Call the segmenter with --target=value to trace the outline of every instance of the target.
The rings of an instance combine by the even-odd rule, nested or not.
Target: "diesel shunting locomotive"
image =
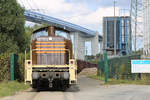
[[[49,27],[45,27],[35,30],[32,35],[30,50],[30,60],[25,60],[25,83],[29,83],[31,84],[33,88],[43,87],[58,88],[66,88],[70,86],[72,84],[76,84],[77,82],[77,63],[75,58],[73,57],[72,52],[72,44],[69,31],[64,29],[65,28],[61,28],[53,26],[47,26]]]

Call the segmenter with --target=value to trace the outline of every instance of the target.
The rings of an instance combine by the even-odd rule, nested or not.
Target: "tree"
[[[33,31],[33,27],[26,26],[25,29],[25,36],[26,34],[25,39],[26,45],[25,46],[28,53],[29,51],[31,39],[31,35]]]
[[[42,25],[35,24],[35,25],[31,27],[32,26],[25,26],[25,45],[23,46],[25,46],[27,51],[29,52],[30,44],[31,40],[31,36],[34,30],[38,29],[42,27],[49,26],[46,24],[40,24]]]
[[[0,0],[0,33],[2,33],[2,35],[6,36],[8,40],[14,41],[19,48],[20,53],[21,52],[24,51],[25,47],[24,48],[25,40],[25,36],[24,32],[25,34],[24,25],[25,23],[24,10],[17,2],[16,0]],[[3,48],[0,47],[2,50]],[[0,38],[1,40],[1,36]]]
[[[15,42],[16,41],[11,40],[13,39],[8,38],[8,36],[4,34],[0,33],[0,54],[4,53],[8,53],[12,52],[17,53],[19,49]]]

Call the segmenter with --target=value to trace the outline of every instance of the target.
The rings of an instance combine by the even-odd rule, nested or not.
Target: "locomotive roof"
[[[42,27],[33,31],[33,34],[40,31],[48,29],[49,26],[44,26],[46,27]],[[54,25],[55,29],[64,31],[69,33],[70,31],[67,30],[62,28],[56,27]]]

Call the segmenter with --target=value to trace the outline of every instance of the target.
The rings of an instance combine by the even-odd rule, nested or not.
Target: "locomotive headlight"
[[[64,72],[63,76],[65,80],[66,79],[69,79],[69,72]]]
[[[50,40],[52,40],[52,37],[47,38]]]
[[[33,80],[34,79],[38,79],[39,77],[39,76],[38,72],[33,72],[32,75]]]
[[[69,63],[71,65],[73,65],[75,63],[74,60],[70,60]]]

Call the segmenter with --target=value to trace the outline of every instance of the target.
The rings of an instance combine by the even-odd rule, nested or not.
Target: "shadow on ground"
[[[44,91],[49,92],[47,91],[52,92],[79,92],[80,90],[78,85],[74,85],[70,86],[70,87],[66,89],[56,88],[47,88],[47,87],[35,89],[31,88],[33,89],[30,90],[26,92],[46,92]]]

